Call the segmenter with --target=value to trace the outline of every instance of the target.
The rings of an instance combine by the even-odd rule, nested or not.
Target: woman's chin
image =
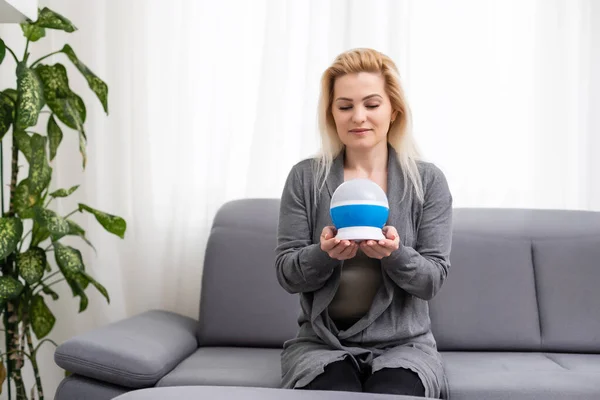
[[[353,141],[348,141],[346,144],[346,148],[356,150],[368,150],[373,148],[377,146],[378,143],[373,141],[374,140],[351,140]]]

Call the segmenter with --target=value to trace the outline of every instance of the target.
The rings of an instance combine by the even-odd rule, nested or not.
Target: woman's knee
[[[362,384],[359,371],[356,368],[350,358],[346,358],[329,364],[324,368],[324,372],[318,376],[306,386],[301,389],[309,390],[324,390],[337,391],[362,392]]]
[[[425,389],[418,374],[408,369],[400,368],[384,368],[374,373],[365,381],[364,388],[364,392],[375,393],[398,394],[425,397]]]

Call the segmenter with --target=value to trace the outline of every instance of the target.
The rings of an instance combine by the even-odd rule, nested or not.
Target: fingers
[[[334,237],[330,239],[321,239],[321,249],[324,251],[328,252],[332,251],[335,247],[341,245],[340,240]]]
[[[337,231],[336,231],[335,227],[331,226],[325,226],[322,231],[321,236],[322,237],[327,240],[328,239],[332,238],[336,235]]]
[[[392,226],[385,226],[382,230],[386,238],[392,240],[392,241],[399,237],[399,235],[396,229]]]
[[[387,256],[391,255],[391,250],[383,246],[372,240],[368,240],[361,243],[361,249],[368,257],[373,258],[380,259]]]
[[[323,228],[321,235],[321,249],[327,252],[331,251],[334,247],[340,243],[340,240],[335,238],[336,231],[334,227],[328,226]]]
[[[330,253],[330,257],[342,260],[345,259],[350,258],[351,254],[359,247],[355,243],[345,240],[339,243]]]

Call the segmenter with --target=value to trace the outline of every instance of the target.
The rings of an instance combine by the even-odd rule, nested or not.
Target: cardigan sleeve
[[[431,163],[430,176],[424,183],[424,201],[422,215],[418,230],[415,248],[402,245],[389,256],[382,259],[382,265],[384,270],[397,285],[409,293],[424,300],[431,300],[439,290],[448,274],[450,266],[450,254],[452,238],[452,197],[445,177],[441,170]]]
[[[298,168],[294,167],[288,175],[281,198],[278,227],[275,265],[277,278],[281,286],[290,293],[311,292],[321,288],[332,274],[339,261],[331,258],[320,247],[320,243],[313,244],[306,204],[306,192],[302,180],[299,175]]]

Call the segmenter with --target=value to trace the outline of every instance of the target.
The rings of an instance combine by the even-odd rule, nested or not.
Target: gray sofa
[[[432,328],[442,354],[449,379],[451,399],[600,399],[600,212],[500,209],[455,209],[451,272],[441,291],[430,303]],[[55,353],[55,363],[74,374],[62,381],[55,399],[105,400],[135,389],[176,386],[277,388],[280,380],[280,350],[283,342],[297,334],[298,297],[286,293],[276,282],[274,267],[274,251],[279,201],[274,199],[247,199],[226,203],[216,215],[207,246],[202,283],[199,321],[161,310],[153,310],[72,338],[59,346]]]

